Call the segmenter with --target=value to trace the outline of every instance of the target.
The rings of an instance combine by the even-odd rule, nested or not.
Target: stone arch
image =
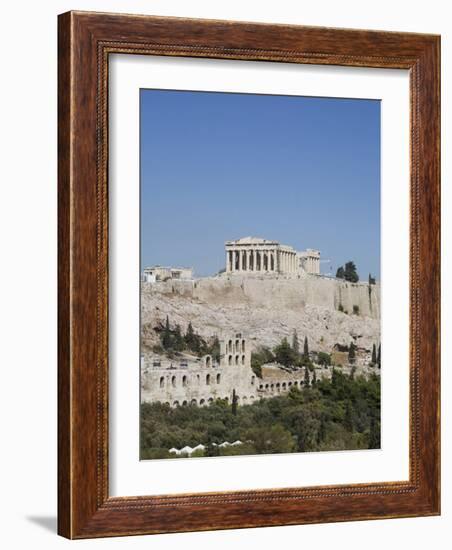
[[[208,400],[208,403],[212,403],[213,402],[213,398],[211,396]]]
[[[165,402],[165,405],[170,406],[170,404],[167,400],[167,402]]]
[[[292,383],[290,380],[288,383],[289,388],[291,385],[292,387]]]
[[[197,383],[199,386],[200,382],[200,376],[201,375],[197,374]]]
[[[188,402],[189,401],[185,400],[182,402],[182,406],[187,406],[188,404]]]
[[[239,363],[239,355],[236,355],[235,358],[235,365],[238,365]]]
[[[242,359],[241,360],[243,366],[245,363],[245,355],[242,355]]]
[[[211,356],[209,355],[207,355],[205,359],[205,365],[206,367],[210,367],[211,365]]]
[[[246,347],[245,339],[243,339],[242,342],[242,353],[245,353],[245,345]]]
[[[220,384],[221,380],[221,375],[219,372],[216,376],[216,383],[219,384]]]
[[[164,377],[162,377],[164,376],[160,377],[160,388],[163,388],[164,386]]]
[[[179,400],[178,402],[177,400],[173,402],[173,406],[175,406],[175,407],[179,406]]]
[[[282,389],[283,391],[286,390],[286,382],[283,382],[282,385]]]
[[[228,363],[230,367],[232,364],[232,355],[229,355],[228,359]]]
[[[197,401],[196,399],[192,399],[191,401],[191,405],[197,405]]]
[[[243,397],[242,398],[242,403],[245,404],[247,403],[247,397],[245,396]]]
[[[206,377],[206,385],[210,385],[210,374],[207,374]]]
[[[295,381],[294,384],[295,387],[299,386],[298,385],[298,381]]]
[[[264,388],[263,384],[260,384],[259,386],[259,390],[262,390]]]
[[[251,395],[250,397],[250,401],[254,401],[255,398],[254,395]]]
[[[171,383],[173,387],[176,387],[176,377],[174,374],[171,379]]]
[[[265,387],[266,390],[269,389],[269,384],[266,384]]]
[[[202,398],[199,403],[200,405],[204,405],[205,404],[205,400],[206,399]]]
[[[229,402],[229,397],[227,396],[225,396],[224,399],[226,402]]]
[[[280,391],[280,385],[279,381],[276,385],[276,389],[279,393]]]
[[[238,339],[235,342],[235,351],[238,352],[240,351],[240,343]]]
[[[182,386],[185,387],[188,385],[187,376],[185,375],[183,375],[182,380]]]
[[[228,350],[231,354],[232,350],[232,340],[229,340],[228,345]]]

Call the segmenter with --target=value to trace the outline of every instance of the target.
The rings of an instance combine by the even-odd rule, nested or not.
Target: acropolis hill
[[[199,334],[206,338],[227,333],[245,332],[252,346],[275,346],[284,337],[289,337],[295,329],[301,338],[308,336],[311,349],[330,352],[336,344],[347,345],[352,341],[360,348],[370,351],[374,343],[380,341],[380,285],[364,282],[352,283],[319,274],[318,262],[320,254],[314,250],[299,252],[271,240],[247,238],[226,242],[226,270],[217,276],[201,278],[192,278],[179,269],[175,277],[168,276],[157,282],[143,282],[141,299],[142,329],[142,351],[150,350],[160,339],[154,328],[168,316],[172,324],[179,324],[184,331],[190,321]]]

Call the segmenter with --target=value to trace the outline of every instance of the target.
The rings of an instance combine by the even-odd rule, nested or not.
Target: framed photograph
[[[59,429],[59,534],[79,538],[435,515],[440,514],[439,348],[440,280],[439,36],[427,35],[69,11],[59,17]]]

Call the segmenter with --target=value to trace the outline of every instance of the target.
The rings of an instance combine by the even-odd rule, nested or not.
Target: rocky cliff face
[[[142,345],[144,350],[149,349],[159,341],[154,328],[168,316],[172,326],[179,323],[184,331],[190,321],[197,332],[206,338],[216,334],[220,337],[223,333],[243,332],[255,346],[263,345],[273,347],[284,337],[290,338],[295,329],[301,341],[307,335],[311,350],[330,352],[335,344],[347,345],[353,340],[358,347],[371,350],[372,344],[380,342],[380,290],[378,285],[369,285],[365,283],[352,284],[334,279],[316,276],[305,276],[300,278],[256,277],[233,275],[187,281],[168,281],[154,284],[142,283]]]

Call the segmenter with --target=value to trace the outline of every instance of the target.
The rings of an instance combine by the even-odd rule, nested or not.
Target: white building
[[[164,281],[169,279],[176,280],[189,280],[193,278],[193,269],[185,267],[174,267],[152,266],[144,269],[142,275],[142,282],[154,283],[158,281]]]

